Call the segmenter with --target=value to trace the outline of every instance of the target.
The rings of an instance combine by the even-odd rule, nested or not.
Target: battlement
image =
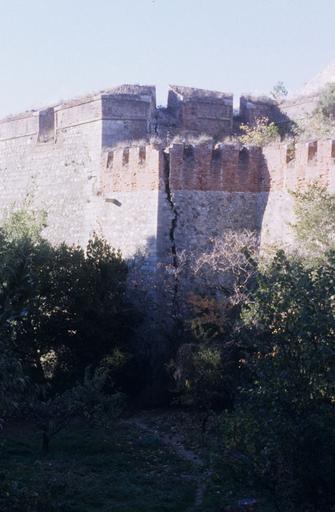
[[[172,192],[183,191],[252,192],[286,191],[299,189],[316,180],[335,190],[335,140],[322,140],[295,144],[277,143],[264,148],[254,147],[245,147],[239,144],[216,144],[212,141],[197,144],[175,143],[165,149],[161,145],[147,144],[120,147],[103,152],[102,171],[102,191],[105,196],[113,192],[143,190],[164,190],[164,161],[169,160],[169,185]]]
[[[110,194],[114,192],[151,191],[158,190],[165,187],[162,181],[164,160],[162,147],[149,144],[143,144],[138,146],[126,146],[104,151],[102,158],[101,190],[104,197],[108,200]]]
[[[170,186],[172,191],[185,190],[240,192],[246,191],[255,192],[260,190],[263,184],[262,171],[262,153],[260,148],[245,148],[238,145],[227,144],[213,145],[213,143],[206,143],[197,145],[175,144],[169,148],[170,162]]]
[[[265,147],[263,151],[265,163],[267,167],[269,175],[270,191],[296,190],[301,189],[316,180],[327,187],[331,190],[335,191],[335,141],[331,139],[325,140],[315,140],[304,143],[290,144],[275,144]]]

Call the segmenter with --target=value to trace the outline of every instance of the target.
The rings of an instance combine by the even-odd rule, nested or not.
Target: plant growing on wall
[[[280,81],[278,81],[273,87],[273,88],[270,94],[273,99],[278,102],[284,99],[288,94],[288,92],[284,84],[284,82]]]
[[[239,140],[243,145],[250,146],[264,146],[274,141],[279,138],[279,130],[277,126],[274,122],[269,122],[269,119],[266,117],[261,117],[256,120],[254,125],[241,124],[240,129],[243,134],[239,136]]]

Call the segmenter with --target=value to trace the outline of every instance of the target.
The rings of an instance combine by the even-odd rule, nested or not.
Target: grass
[[[193,414],[164,412],[141,415],[149,429],[160,434],[143,431],[128,423],[121,423],[109,432],[92,428],[83,424],[74,424],[52,441],[50,455],[43,458],[40,453],[40,436],[27,425],[14,425],[1,434],[0,443],[0,512],[186,512],[192,507],[201,475],[211,467],[212,471],[200,510],[204,512],[218,512],[224,506],[230,506],[247,497],[256,497],[263,511],[271,511],[260,494],[250,487],[242,474],[240,483],[235,481],[229,467],[212,465],[210,455],[216,449],[202,446],[200,438],[200,420]],[[161,439],[176,435],[181,439],[183,446],[199,454],[204,462],[203,468],[184,460]],[[4,492],[10,496],[3,500]]]
[[[40,510],[44,512],[59,510],[63,512],[152,512],[185,511],[193,503],[196,484],[192,478],[193,469],[190,464],[182,460],[159,441],[154,435],[144,434],[129,426],[122,424],[110,435],[78,425],[59,435],[51,446],[51,454],[46,458],[42,458],[39,453],[39,439],[32,431],[11,432],[3,438],[1,453],[1,476],[11,481],[28,496],[35,493],[44,504],[39,508],[21,507],[8,509],[22,512]],[[7,510],[0,505],[1,512]]]

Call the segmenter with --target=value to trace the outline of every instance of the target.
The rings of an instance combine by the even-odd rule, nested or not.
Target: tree
[[[86,252],[78,247],[62,245],[53,247],[43,239],[32,215],[17,211],[8,221],[0,232],[0,313],[7,315],[7,320],[1,326],[0,339],[23,365],[24,374],[36,383],[51,382],[61,391],[83,379],[86,366],[96,367],[102,358],[118,350],[125,354],[130,348],[129,342],[132,331],[133,310],[129,305],[125,296],[127,267],[120,254],[109,247],[106,241],[94,235],[87,245]]]
[[[240,352],[234,336],[242,307],[252,289],[256,274],[258,258],[257,249],[257,238],[255,234],[246,230],[239,233],[227,232],[224,237],[210,240],[208,249],[188,258],[188,266],[194,288],[188,300],[192,317],[187,323],[188,332],[180,346],[171,367],[177,393],[182,402],[205,412],[205,419],[213,409],[232,407],[240,379],[240,371],[239,366]]]
[[[295,201],[294,206],[294,210],[296,221],[293,225],[294,230],[301,247],[305,254],[316,256],[320,257],[328,250],[334,247],[335,241],[335,194],[329,193],[326,187],[317,182],[313,182],[305,191],[300,191],[292,192]]]
[[[250,371],[251,379],[244,387],[235,410],[223,417],[226,460],[250,481],[254,487],[262,490],[263,494],[269,493],[278,510],[297,511],[324,511],[334,506],[333,494],[335,469],[334,465],[335,455],[334,383],[335,369],[335,252],[330,252],[322,263],[306,267],[305,261],[286,256],[283,251],[279,251],[270,266],[259,275],[257,291],[245,307],[242,316],[245,329],[242,335],[245,349],[243,361]]]
[[[270,94],[271,94],[271,97],[276,101],[282,101],[288,94],[288,92],[283,82],[282,81],[278,81],[273,87],[273,88]]]
[[[328,83],[321,92],[316,109],[316,111],[320,112],[324,119],[334,120],[335,114],[335,83]]]
[[[122,410],[124,399],[123,394],[116,392],[112,393],[105,389],[106,380],[108,376],[105,372],[101,372],[97,371],[93,372],[87,368],[83,382],[63,392],[48,396],[48,390],[41,388],[26,399],[20,414],[27,420],[35,424],[41,436],[41,453],[46,456],[49,452],[51,440],[69,426],[73,420],[79,417],[90,423],[108,428],[112,427],[114,421],[119,417]]]

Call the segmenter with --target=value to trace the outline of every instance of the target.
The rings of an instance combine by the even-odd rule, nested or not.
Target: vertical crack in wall
[[[171,215],[171,222],[169,230],[169,234],[170,246],[172,261],[172,265],[174,269],[174,279],[173,296],[172,301],[174,313],[178,312],[177,311],[178,305],[178,289],[179,285],[178,270],[178,261],[176,245],[175,234],[178,222],[178,212],[175,204],[173,198],[170,185],[170,157],[169,152],[165,151],[163,152],[164,158],[164,173],[165,191],[167,200],[170,207]]]

